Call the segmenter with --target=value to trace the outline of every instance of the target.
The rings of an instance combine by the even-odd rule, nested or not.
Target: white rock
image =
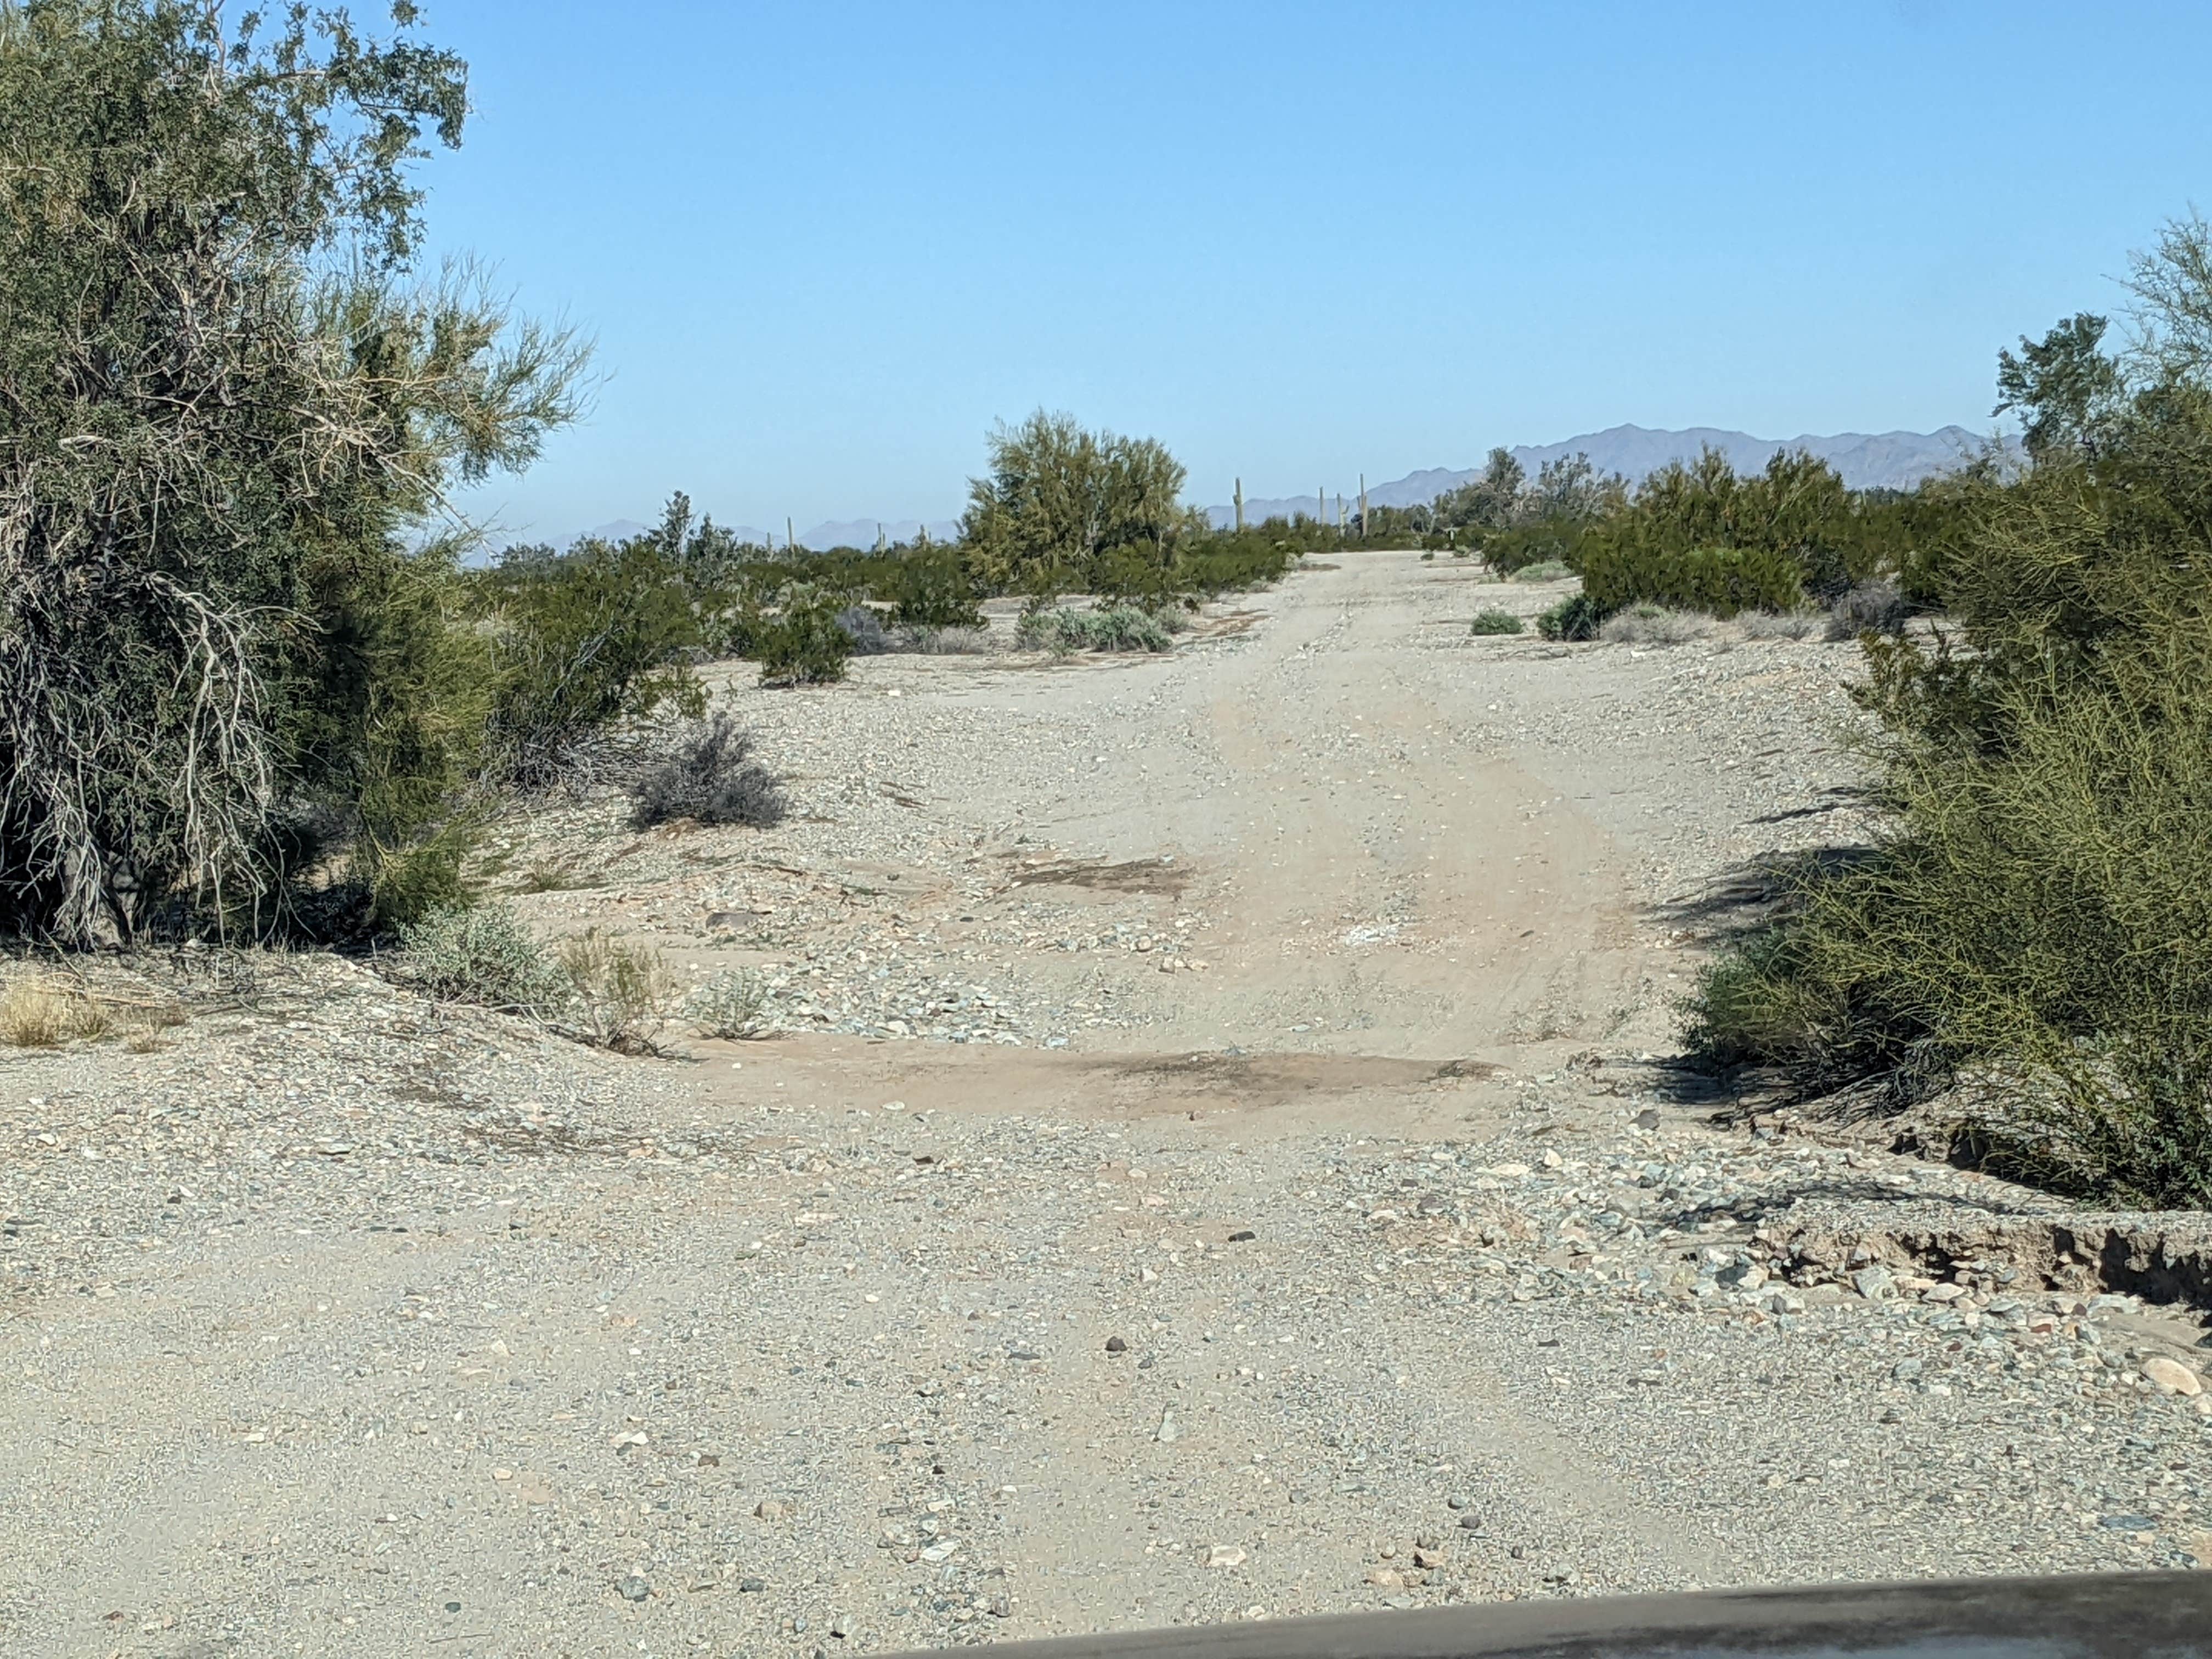
[[[2203,1382],[2196,1372],[2182,1364],[2161,1355],[2142,1361],[2142,1373],[2162,1393],[2192,1397],[2203,1394]]]

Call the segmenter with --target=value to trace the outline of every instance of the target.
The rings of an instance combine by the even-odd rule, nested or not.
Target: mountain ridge
[[[1878,434],[1850,432],[1769,440],[1736,430],[1704,427],[1659,430],[1624,423],[1548,444],[1514,446],[1509,451],[1532,477],[1546,462],[1585,453],[1600,472],[1620,472],[1634,483],[1672,460],[1691,461],[1708,445],[1720,450],[1739,473],[1760,471],[1776,453],[1802,448],[1835,466],[1849,487],[1909,489],[1928,477],[1954,469],[1982,447],[1984,437],[1954,423],[1929,434],[1896,430]],[[1480,477],[1480,467],[1419,469],[1401,478],[1368,486],[1371,506],[1401,507],[1420,505]],[[1247,523],[1315,512],[1315,495],[1246,499]],[[1205,509],[1218,527],[1234,522],[1234,506],[1217,505]],[[1356,511],[1356,489],[1343,490],[1346,513]],[[1335,514],[1336,492],[1328,496],[1328,514]]]

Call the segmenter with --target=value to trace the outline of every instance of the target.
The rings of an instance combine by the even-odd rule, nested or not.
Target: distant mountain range
[[[1926,477],[1954,469],[1984,443],[1982,435],[1953,424],[1930,433],[1804,434],[1790,439],[1763,439],[1739,431],[1704,428],[1657,431],[1626,424],[1546,445],[1516,447],[1510,451],[1533,477],[1545,462],[1584,452],[1600,472],[1620,472],[1635,483],[1671,460],[1693,460],[1706,445],[1723,452],[1739,473],[1762,470],[1775,453],[1802,448],[1832,464],[1850,488],[1910,488]],[[1376,507],[1407,507],[1426,502],[1480,476],[1479,467],[1462,470],[1431,468],[1369,486],[1369,500]],[[1244,507],[1248,522],[1316,513],[1315,494],[1281,498],[1247,498]],[[1206,510],[1217,526],[1233,523],[1234,506],[1212,506]],[[1341,489],[1347,512],[1356,510],[1356,481]],[[1337,487],[1330,486],[1326,516],[1334,518]]]

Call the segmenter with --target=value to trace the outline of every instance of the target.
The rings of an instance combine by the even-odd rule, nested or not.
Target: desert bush
[[[892,621],[898,629],[909,631],[981,628],[985,623],[968,573],[953,549],[911,553],[899,562],[890,580],[877,589],[879,597],[888,597],[894,605]]]
[[[1892,582],[1878,580],[1857,584],[1838,597],[1828,612],[1826,632],[1829,640],[1850,640],[1868,632],[1893,634],[1901,631],[1911,610],[1900,590]]]
[[[852,637],[838,622],[841,603],[828,592],[808,584],[792,584],[781,592],[775,611],[762,617],[754,629],[750,653],[760,661],[762,684],[796,686],[842,681],[853,648]]]
[[[1733,632],[1745,640],[1804,640],[1826,624],[1826,614],[1808,606],[1779,611],[1747,611],[1740,614],[1734,621]]]
[[[1717,629],[1713,618],[1698,613],[1671,610],[1649,604],[1638,604],[1613,614],[1600,624],[1598,637],[1608,643],[1659,646],[1673,646],[1713,638]]]
[[[440,999],[472,1003],[541,1018],[555,1018],[569,1000],[568,985],[559,966],[550,958],[514,912],[502,905],[437,910],[398,928],[400,948],[394,963],[401,978]]]
[[[1473,619],[1471,633],[1477,635],[1518,635],[1525,631],[1522,618],[1512,612],[1496,608],[1490,608],[1479,612]]]
[[[644,772],[633,787],[632,825],[641,829],[682,818],[705,823],[772,827],[783,820],[789,808],[780,781],[763,765],[750,758],[754,740],[726,711],[717,711],[711,721],[681,739],[673,756]]]
[[[1587,595],[1577,593],[1540,613],[1536,620],[1539,635],[1548,641],[1587,641],[1597,639],[1606,615]]]
[[[894,648],[892,641],[884,629],[881,618],[873,607],[861,604],[848,605],[836,613],[835,623],[848,639],[852,654],[868,655],[886,653]]]
[[[994,638],[987,627],[926,628],[908,630],[901,635],[900,649],[921,654],[981,654],[994,650]]]
[[[659,534],[645,534],[616,544],[586,540],[564,555],[541,549],[516,549],[483,580],[500,671],[490,726],[491,764],[500,777],[531,788],[550,783],[568,769],[576,748],[620,720],[643,719],[668,703],[696,718],[705,699],[689,660],[704,638],[681,571]]]
[[[1713,1060],[1782,1066],[1807,1093],[1860,1085],[1899,1104],[1943,1091],[1955,1146],[2002,1172],[2106,1200],[2197,1207],[2212,1201],[2212,593],[2202,574],[2212,553],[2212,397],[2204,318],[2212,317],[2212,228],[2194,219],[2174,226],[2136,272],[2137,343],[2124,356],[2080,363],[2101,331],[2075,319],[2009,368],[2039,442],[2032,468],[2014,483],[1984,480],[1942,571],[1949,628],[1934,641],[1863,633],[1868,676],[1856,694],[1875,723],[1865,740],[1891,823],[1864,857],[1802,878],[1777,927],[1713,968],[1691,1006],[1688,1036]]]
[[[731,1040],[750,1040],[763,1036],[774,1028],[769,988],[761,975],[749,969],[738,969],[720,974],[694,992],[685,1004],[685,1012],[701,1036]]]
[[[1569,579],[1576,574],[1575,568],[1558,559],[1547,559],[1527,563],[1512,568],[1510,574],[1512,580],[1533,584]]]
[[[1047,601],[1086,574],[1099,555],[1142,542],[1161,546],[1189,524],[1177,501],[1187,471],[1158,441],[1087,430],[1069,416],[1039,410],[1017,427],[996,426],[988,438],[989,464],[985,476],[971,480],[970,503],[963,520],[963,543],[969,564],[1001,591],[1017,591]]]
[[[1747,610],[1797,610],[1803,599],[1802,573],[1788,555],[1759,548],[1717,547],[1677,550],[1649,543],[1624,541],[1593,545],[1585,555],[1582,569],[1584,592],[1607,613],[1640,603],[1729,618]]]
[[[1025,648],[1064,652],[1165,652],[1173,645],[1170,631],[1158,617],[1134,607],[1117,606],[1087,611],[1066,608],[1024,612],[1017,629],[1017,641]]]
[[[299,9],[246,19],[183,0],[51,0],[0,8],[0,926],[80,945],[163,921],[277,927],[301,850],[317,866],[342,854],[372,902],[386,863],[450,817],[449,796],[474,768],[482,729],[484,647],[463,614],[454,545],[425,536],[457,487],[531,459],[546,430],[569,417],[581,354],[561,334],[517,325],[467,272],[417,282],[420,193],[408,176],[428,136],[457,146],[466,114],[465,65],[414,37],[407,7],[389,40],[355,30],[343,12]],[[324,812],[346,841],[303,848],[290,826]]]
[[[591,1045],[627,1053],[647,1053],[666,1021],[673,981],[659,952],[609,937],[595,927],[562,943],[558,958],[574,995],[568,1013],[577,1036]]]

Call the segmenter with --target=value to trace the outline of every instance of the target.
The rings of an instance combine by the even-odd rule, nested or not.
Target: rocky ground
[[[1164,659],[1051,663],[1022,657],[869,659],[848,686],[795,694],[727,690],[800,809],[777,830],[629,830],[617,798],[585,799],[512,824],[492,878],[548,934],[595,925],[659,947],[690,977],[746,968],[770,983],[780,1035],[742,1044],[670,1034],[666,1056],[623,1059],[404,990],[363,963],[308,956],[145,963],[137,982],[173,1011],[132,1038],[0,1057],[0,1631],[11,1654],[860,1653],[1112,1627],[1635,1589],[2193,1564],[2212,1557],[2212,1436],[2197,1376],[2204,1242],[2193,1218],[2100,1217],[1794,1121],[1720,1130],[1668,1064],[1674,995],[1736,910],[1748,861],[1863,832],[1833,736],[1850,648],[1810,641],[1713,641],[1656,651],[1467,635],[1474,610],[1553,598],[1409,555],[1352,555],[1211,616]]]

